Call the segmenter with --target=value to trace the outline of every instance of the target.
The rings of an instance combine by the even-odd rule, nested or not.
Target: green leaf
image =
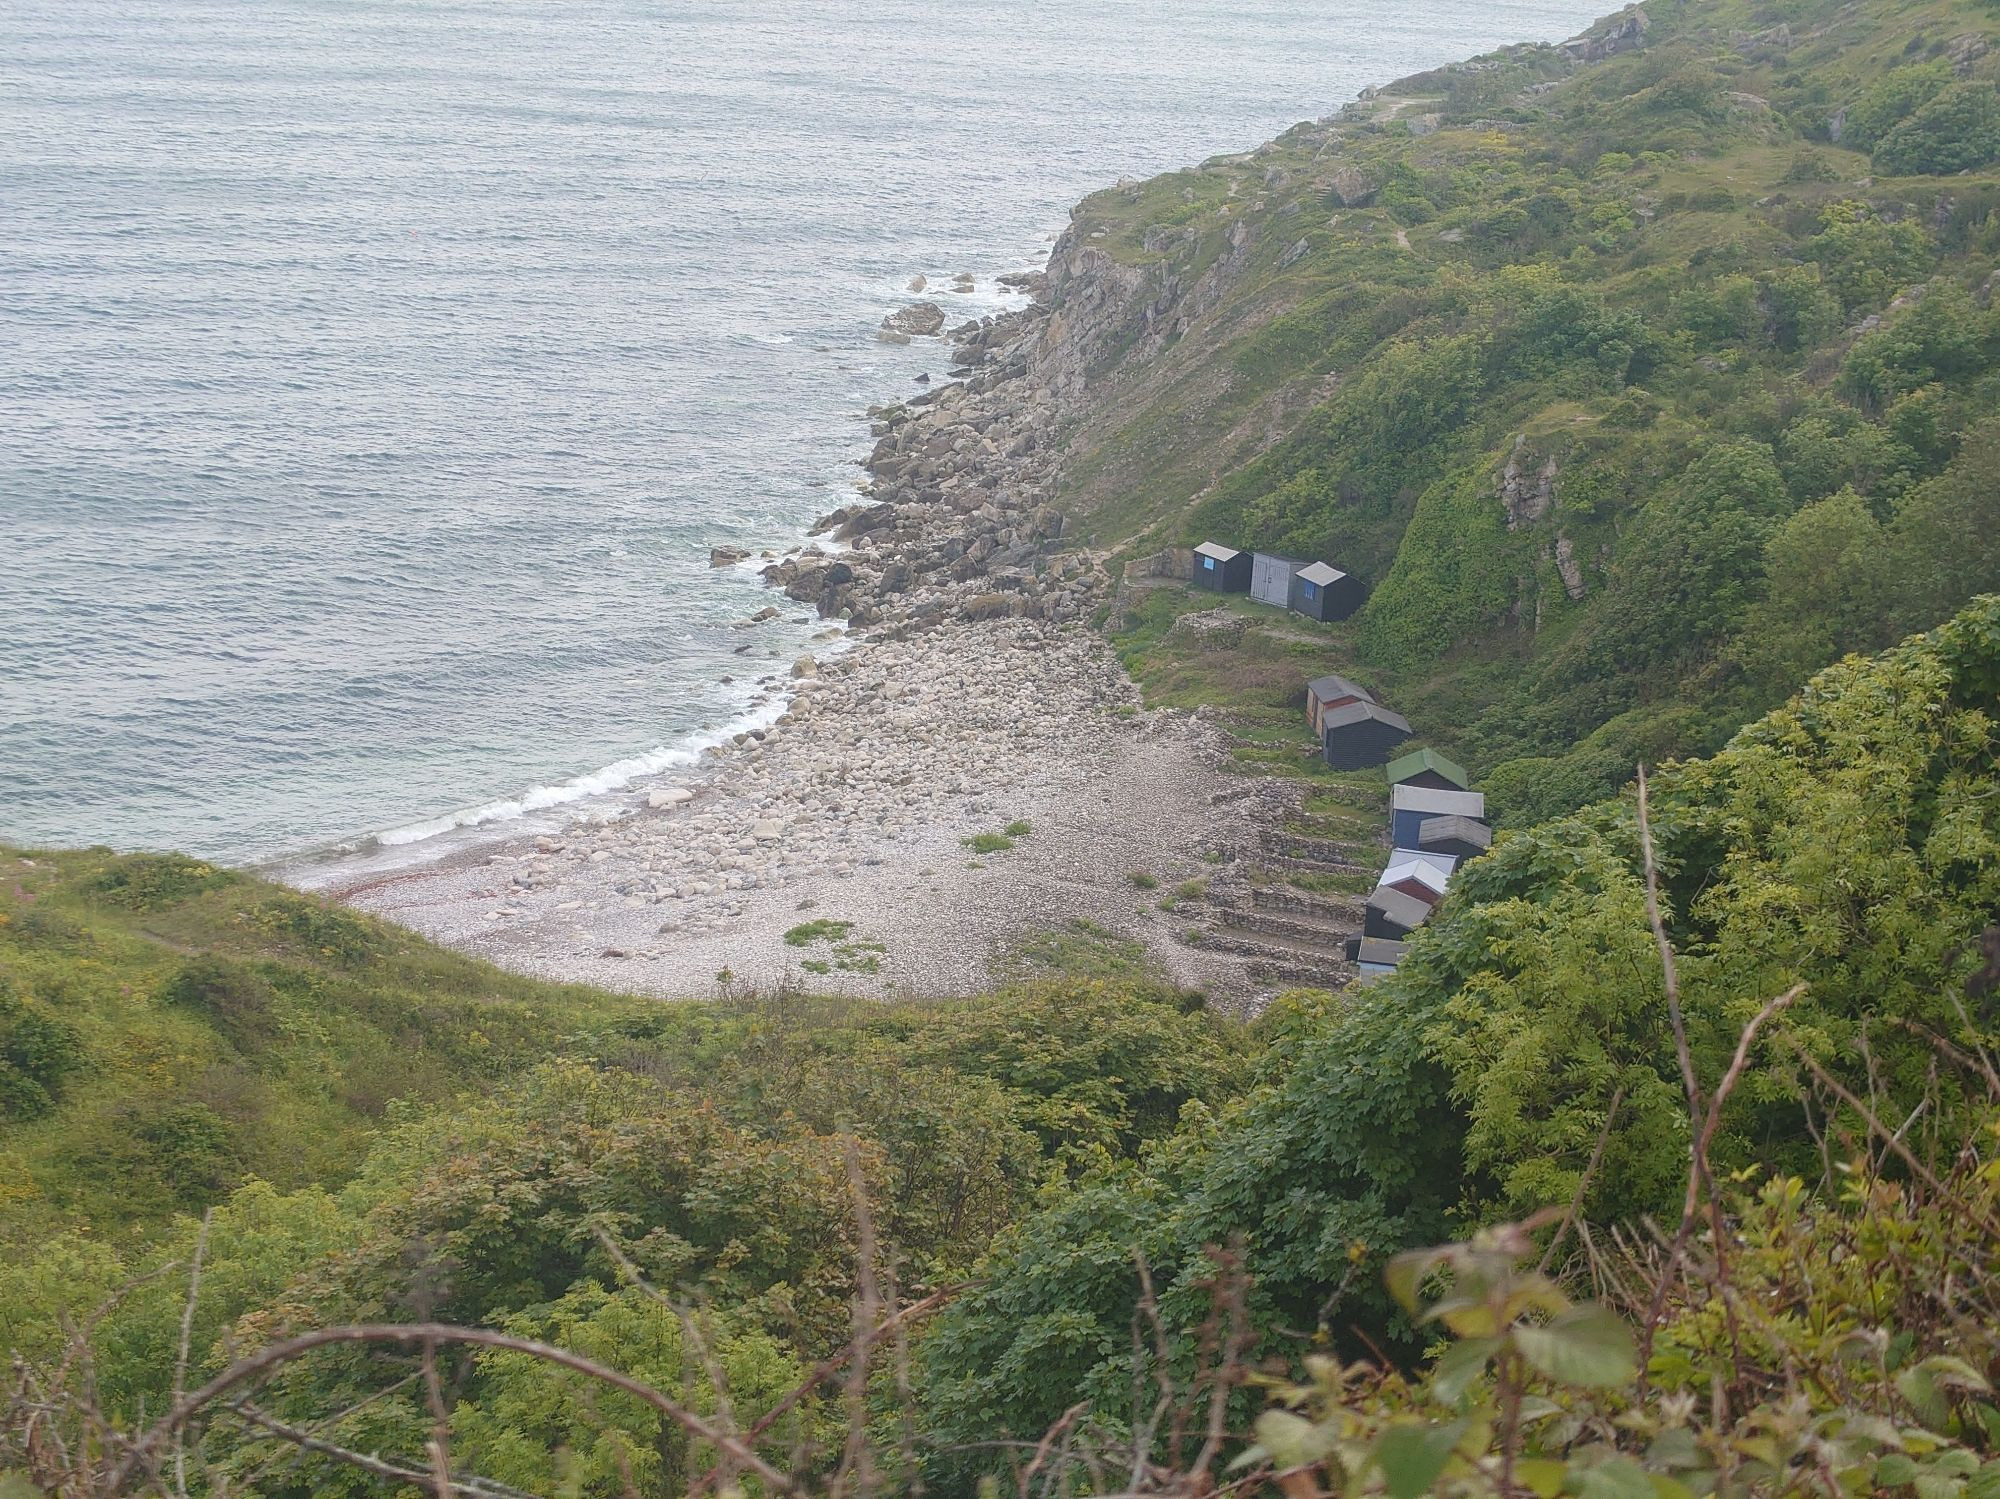
[[[1324,1457],[1334,1447],[1335,1437],[1330,1430],[1292,1412],[1274,1409],[1265,1411],[1255,1422],[1255,1432],[1259,1445],[1281,1471],[1305,1466]]]
[[[1432,1378],[1432,1393],[1442,1404],[1455,1407],[1472,1385],[1485,1371],[1493,1355],[1501,1345],[1498,1338],[1482,1338],[1462,1341],[1451,1346],[1437,1359]]]
[[[1414,1314],[1419,1310],[1418,1296],[1422,1282],[1443,1259],[1443,1250],[1427,1249],[1399,1254],[1390,1261],[1384,1272],[1385,1285],[1393,1297],[1408,1311]]]
[[[1543,1458],[1520,1459],[1515,1466],[1515,1479],[1542,1499],[1554,1499],[1562,1490],[1567,1472],[1566,1465],[1559,1460]]]
[[[1440,1476],[1469,1423],[1461,1420],[1439,1425],[1399,1424],[1387,1428],[1378,1440],[1375,1453],[1390,1499],[1420,1499]]]
[[[1884,1456],[1877,1463],[1875,1469],[1875,1480],[1877,1487],[1901,1487],[1914,1482],[1919,1470],[1916,1462],[1904,1454],[1892,1453]]]
[[[1643,1468],[1629,1459],[1615,1457],[1580,1471],[1572,1470],[1570,1481],[1574,1491],[1582,1499],[1655,1499],[1654,1479]]]
[[[2000,1499],[2000,1460],[1986,1462],[1967,1482],[1965,1489],[1965,1499]]]
[[[1516,1328],[1513,1335],[1520,1352],[1537,1370],[1556,1382],[1577,1387],[1613,1387],[1628,1383],[1637,1376],[1636,1356],[1629,1328],[1607,1308],[1589,1305],[1578,1307],[1543,1326]]]

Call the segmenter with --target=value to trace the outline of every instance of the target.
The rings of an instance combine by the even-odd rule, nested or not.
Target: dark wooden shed
[[[1452,815],[1429,818],[1422,823],[1418,836],[1418,849],[1424,852],[1452,855],[1462,860],[1477,857],[1489,849],[1492,841],[1492,832],[1485,823],[1465,816]]]
[[[1422,847],[1421,831],[1430,820],[1446,817],[1455,817],[1478,821],[1485,819],[1484,794],[1453,789],[1443,790],[1405,784],[1392,788],[1392,841],[1397,848],[1417,849]]]
[[[1294,572],[1291,581],[1290,609],[1312,619],[1324,622],[1342,620],[1353,614],[1365,600],[1367,593],[1357,578],[1324,562],[1315,562]]]
[[[1364,924],[1364,936],[1399,940],[1429,919],[1434,905],[1395,889],[1378,887],[1368,898]]]
[[[1371,701],[1354,701],[1325,711],[1321,716],[1322,757],[1329,767],[1341,770],[1361,769],[1385,764],[1396,748],[1410,737],[1412,730],[1408,722],[1399,715]]]
[[[1192,581],[1196,587],[1220,593],[1247,593],[1251,585],[1253,561],[1252,554],[1229,548],[1213,542],[1205,542],[1194,548]]]
[[[1328,710],[1356,702],[1374,703],[1374,697],[1363,688],[1341,676],[1330,674],[1307,682],[1307,712],[1309,723],[1316,735],[1323,733],[1323,716]]]

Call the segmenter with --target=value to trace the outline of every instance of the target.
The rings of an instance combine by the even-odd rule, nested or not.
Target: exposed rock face
[[[946,319],[943,309],[934,302],[925,301],[912,304],[888,316],[882,325],[885,330],[914,337],[938,335],[942,330]]]
[[[718,546],[710,549],[709,564],[711,568],[721,568],[731,566],[745,560],[751,555],[748,549],[730,546]]]
[[[1585,579],[1580,565],[1575,558],[1575,548],[1570,539],[1565,535],[1558,537],[1554,551],[1554,561],[1568,597],[1573,601],[1579,601],[1584,597],[1586,590]]]
[[[1526,438],[1518,438],[1500,479],[1499,496],[1507,516],[1507,526],[1510,531],[1541,519],[1553,506],[1559,466],[1557,458],[1551,454],[1531,477],[1527,470],[1535,456],[1526,449]]]
[[[1650,23],[1643,8],[1632,6],[1619,14],[1600,22],[1581,35],[1562,44],[1560,51],[1578,63],[1593,63],[1644,46]]]

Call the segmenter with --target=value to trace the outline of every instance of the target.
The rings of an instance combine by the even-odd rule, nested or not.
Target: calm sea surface
[[[866,435],[857,413],[938,366],[939,351],[876,344],[870,333],[914,274],[976,273],[978,292],[938,298],[963,317],[1005,306],[991,278],[1041,261],[1071,202],[1099,186],[1246,147],[1392,77],[1507,42],[1573,34],[1605,0],[1045,0],[1009,6],[938,0],[479,0],[475,2],[6,0],[0,50],[0,837],[34,843],[177,847],[237,862],[570,802],[661,767],[752,710],[757,681],[801,648],[814,625],[731,626],[768,599],[750,571],[708,569],[711,544],[782,547],[850,488]]]

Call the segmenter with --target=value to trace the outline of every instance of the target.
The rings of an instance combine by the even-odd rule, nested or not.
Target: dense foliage
[[[641,1382],[613,1388],[552,1371],[532,1346],[318,1347],[195,1423],[186,1491],[306,1495],[426,1488],[443,1438],[471,1494],[678,1495],[748,1431],[727,1490],[929,1484],[931,1492],[1212,1492],[1230,1463],[1288,1494],[2000,1493],[2000,1164],[2000,619],[1999,220],[1990,6],[1661,0],[1639,47],[1583,67],[1538,48],[1423,77],[1264,152],[1094,201],[1108,256],[1225,275],[1212,329],[1152,353],[1153,401],[1072,471],[1120,525],[1163,503],[1157,538],[1199,529],[1352,560],[1377,586],[1348,639],[1425,725],[1453,725],[1516,826],[1466,868],[1396,974],[1367,990],[1286,995],[1252,1026],[1211,1015],[1104,934],[1076,925],[1024,950],[1003,988],[967,1002],[874,1004],[787,994],[672,1006],[514,978],[339,907],[177,856],[0,853],[0,1335],[15,1359],[0,1460],[93,1494],[128,1432],[243,1353],[313,1328],[448,1322],[559,1346]],[[1318,636],[1200,666],[1155,661],[1147,687],[1184,704],[1233,693],[1276,715]],[[386,1478],[273,1436],[285,1423],[402,1465]],[[1166,636],[1176,604],[1134,606],[1126,647]],[[874,1314],[895,1323],[865,1378],[844,1373]],[[1695,750],[1650,778],[1643,824],[1631,768]]]
[[[1707,752],[1843,652],[1878,650],[2000,584],[2000,494],[1993,482],[2000,402],[2000,94],[2000,19],[1987,4],[1706,3],[1647,5],[1643,44],[1572,71],[1548,49],[1521,48],[1414,78],[1263,148],[1089,200],[1074,234],[1142,279],[1151,321],[1181,297],[1187,326],[1096,371],[1101,397],[1071,465],[1070,499],[1101,542],[1186,543],[1214,534],[1244,546],[1336,559],[1374,589],[1352,632],[1335,634],[1417,726],[1480,773],[1505,820],[1522,826],[1614,793],[1639,759]]]

